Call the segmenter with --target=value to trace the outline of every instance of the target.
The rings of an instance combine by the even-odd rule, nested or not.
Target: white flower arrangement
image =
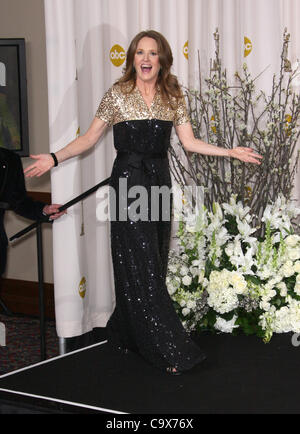
[[[264,235],[256,238],[257,227],[253,227],[254,218],[249,208],[244,206],[233,195],[229,203],[215,204],[211,213],[204,206],[200,207],[193,214],[191,204],[186,204],[187,215],[182,214],[177,235],[179,248],[170,252],[167,280],[167,286],[181,320],[188,331],[200,331],[204,329],[228,333],[242,331],[247,334],[257,334],[266,342],[270,340],[273,333],[300,332],[300,236],[294,232],[295,225],[292,221],[300,215],[300,210],[281,196],[273,203],[267,206],[261,220],[264,228]]]
[[[199,80],[192,89],[185,88],[189,114],[195,137],[220,147],[230,149],[239,146],[249,147],[264,157],[260,165],[246,164],[236,159],[218,158],[197,153],[189,154],[180,143],[170,148],[170,169],[175,180],[181,187],[192,184],[203,186],[205,206],[211,210],[215,202],[227,203],[232,212],[237,212],[239,217],[239,232],[245,236],[250,229],[249,222],[240,215],[238,210],[232,210],[231,195],[237,194],[241,202],[249,207],[242,210],[247,214],[250,208],[256,220],[256,225],[260,225],[263,212],[270,223],[277,220],[278,209],[272,208],[273,216],[268,216],[271,208],[267,206],[282,194],[287,200],[291,198],[300,155],[299,145],[300,133],[300,94],[297,87],[300,77],[300,65],[298,61],[292,66],[287,54],[291,35],[284,29],[283,40],[279,71],[273,75],[272,86],[268,95],[262,90],[256,89],[257,79],[264,71],[256,77],[253,77],[246,63],[240,66],[233,77],[229,77],[225,66],[222,61],[222,53],[220,49],[220,36],[217,28],[214,36],[216,48],[215,57],[211,59],[208,77],[202,75],[199,56]],[[248,233],[249,240],[253,233],[258,234],[253,226],[253,231]],[[252,253],[243,259],[247,262]],[[238,244],[234,247],[238,250]]]
[[[298,145],[300,137],[300,95],[296,88],[300,75],[299,62],[292,67],[288,57],[290,35],[285,28],[279,74],[273,76],[271,95],[255,89],[256,77],[252,78],[246,62],[230,81],[221,60],[218,29],[214,34],[216,49],[208,77],[203,79],[199,63],[199,89],[186,89],[188,108],[195,137],[229,150],[237,146],[249,146],[264,157],[260,165],[247,165],[237,160],[187,153],[179,143],[179,157],[174,146],[170,150],[171,170],[174,180],[182,189],[192,184],[203,189],[203,205],[197,205],[197,199],[184,196],[184,209],[179,220],[178,249],[170,252],[167,286],[178,313],[186,329],[192,331],[207,329],[218,332],[255,334],[269,342],[273,333],[300,332],[300,236],[296,233],[294,221],[299,215],[300,211],[290,200],[300,156]]]

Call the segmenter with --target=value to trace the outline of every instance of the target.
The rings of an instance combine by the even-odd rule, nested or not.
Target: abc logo
[[[113,46],[110,51],[110,59],[113,65],[117,67],[121,66],[124,63],[126,56],[125,50],[119,45],[117,44]]]
[[[188,58],[188,42],[187,40],[183,47],[183,53],[187,60]]]
[[[246,57],[251,53],[252,49],[252,43],[250,39],[245,36],[244,39],[244,57]]]
[[[84,298],[86,293],[87,288],[86,287],[86,278],[84,277],[83,276],[79,284],[79,289],[78,291],[81,298]]]
[[[292,120],[293,120],[291,115],[290,114],[286,114],[285,117],[285,127],[286,133],[289,137],[291,135],[292,129],[292,125],[291,127]]]
[[[211,128],[214,133],[218,132],[217,131],[215,124],[215,118],[213,115],[211,118]]]

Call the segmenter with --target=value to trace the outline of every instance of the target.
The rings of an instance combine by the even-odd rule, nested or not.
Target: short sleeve
[[[177,107],[175,113],[174,122],[174,126],[177,126],[185,123],[190,122],[190,118],[188,113],[185,100],[183,96],[179,99],[178,98]]]
[[[110,126],[113,124],[115,113],[115,108],[113,91],[113,87],[111,87],[104,95],[102,99],[96,112],[95,117],[96,117],[104,121]]]

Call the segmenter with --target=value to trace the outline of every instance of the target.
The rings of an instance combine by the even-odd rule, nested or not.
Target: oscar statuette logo
[[[111,48],[110,53],[110,59],[113,65],[117,67],[121,66],[124,62],[126,58],[126,53],[124,49],[120,45],[116,44]]]
[[[244,57],[247,57],[251,52],[253,47],[252,44],[251,40],[247,37],[245,35],[244,40]]]
[[[187,40],[183,47],[183,53],[186,59],[188,59],[188,53],[189,55],[188,48],[188,42]]]
[[[86,293],[86,279],[87,278],[83,277],[82,278],[79,285],[79,294],[81,298],[84,298]]]

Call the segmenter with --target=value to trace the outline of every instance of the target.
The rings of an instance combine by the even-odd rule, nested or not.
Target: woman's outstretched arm
[[[107,124],[106,122],[95,117],[90,126],[84,135],[80,136],[68,144],[63,148],[55,153],[58,163],[59,163],[85,152],[96,144],[105,131]],[[29,156],[36,161],[33,163],[24,170],[26,177],[32,177],[36,176],[39,177],[51,169],[55,165],[54,160],[50,154],[38,154]]]
[[[245,147],[237,147],[230,149],[228,149],[206,143],[200,140],[195,138],[194,135],[191,124],[188,122],[183,124],[176,126],[176,132],[178,137],[185,149],[189,152],[194,152],[206,155],[217,156],[229,157],[236,158],[242,161],[251,163],[260,164],[260,159],[264,157],[254,152],[251,148]]]

